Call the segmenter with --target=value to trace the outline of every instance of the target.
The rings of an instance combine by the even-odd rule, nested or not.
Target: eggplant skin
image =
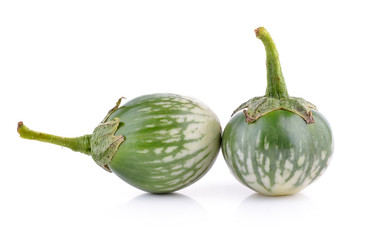
[[[314,123],[308,124],[299,116],[291,112],[284,110],[275,110],[261,117],[253,123],[247,123],[243,112],[239,112],[233,116],[227,125],[224,131],[222,141],[222,152],[228,166],[236,178],[242,183],[255,191],[265,195],[289,195],[300,191],[322,175],[326,169],[333,154],[334,142],[330,126],[324,116],[317,111],[312,110],[312,114],[314,118]]]
[[[128,102],[114,112],[108,120],[119,118],[120,124],[115,135],[123,135],[125,140],[119,147],[108,167],[123,180],[137,188],[153,193],[169,193],[183,188],[193,183],[202,177],[212,166],[219,152],[221,140],[221,127],[217,116],[205,105],[195,99],[174,94],[152,94],[136,98]]]

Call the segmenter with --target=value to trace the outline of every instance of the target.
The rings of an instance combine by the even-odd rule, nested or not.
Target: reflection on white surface
[[[255,217],[253,218],[257,220],[274,221],[292,220],[296,221],[302,218],[306,218],[306,216],[312,213],[316,210],[316,206],[314,202],[308,197],[302,193],[298,193],[293,195],[287,196],[278,196],[274,197],[266,196],[256,193],[254,193],[242,201],[239,205],[235,213],[235,215],[238,219]]]
[[[207,216],[207,212],[198,202],[191,198],[182,194],[177,193],[167,194],[155,194],[145,193],[135,197],[127,202],[119,206],[113,210],[115,216],[122,216],[140,220],[145,223],[147,222],[152,223],[170,222],[174,223],[181,222],[185,222],[191,218],[199,217],[200,218]]]

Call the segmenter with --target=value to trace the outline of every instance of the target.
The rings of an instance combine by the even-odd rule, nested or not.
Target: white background
[[[163,0],[139,1],[65,1],[0,1],[0,102],[1,106],[0,239],[270,239],[337,239],[341,237],[356,239],[371,239],[372,211],[371,202],[372,162],[371,89],[372,19],[370,1],[245,1]],[[17,121],[23,120],[32,129],[70,137],[91,133],[120,96],[124,96],[130,99],[140,95],[159,92],[169,92],[192,96],[204,102],[219,116],[223,128],[228,122],[231,112],[241,103],[255,96],[263,95],[266,89],[265,54],[263,44],[255,37],[254,28],[265,26],[276,42],[290,95],[302,97],[314,103],[330,122],[335,137],[335,153],[329,168],[320,179],[300,193],[289,197],[263,197],[237,182],[230,173],[220,153],[212,169],[198,182],[172,195],[151,195],[136,189],[98,167],[89,157],[60,147],[21,139],[16,132]]]

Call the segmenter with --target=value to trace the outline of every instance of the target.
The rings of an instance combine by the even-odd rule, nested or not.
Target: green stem
[[[261,27],[255,30],[256,36],[258,38],[262,41],[265,47],[266,53],[267,80],[266,97],[271,97],[279,99],[282,98],[287,98],[289,97],[284,79],[282,72],[278,53],[274,42],[269,34],[265,28]]]
[[[74,151],[80,152],[89,155],[91,155],[91,147],[90,143],[91,135],[85,135],[80,137],[70,138],[62,137],[44,133],[34,131],[30,129],[23,124],[23,122],[19,122],[18,125],[17,130],[21,137],[25,139],[35,140],[39,141],[44,142],[55,144],[60,146],[69,148]]]

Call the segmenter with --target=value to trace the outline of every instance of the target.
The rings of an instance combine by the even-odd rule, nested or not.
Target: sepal
[[[239,111],[243,110],[247,123],[251,123],[254,122],[261,117],[273,111],[281,109],[293,112],[303,118],[307,124],[315,122],[312,115],[311,109],[317,110],[315,105],[301,98],[294,97],[282,98],[279,99],[270,97],[262,96],[264,97],[257,97],[253,98],[242,104],[234,111],[232,115],[233,115]]]

